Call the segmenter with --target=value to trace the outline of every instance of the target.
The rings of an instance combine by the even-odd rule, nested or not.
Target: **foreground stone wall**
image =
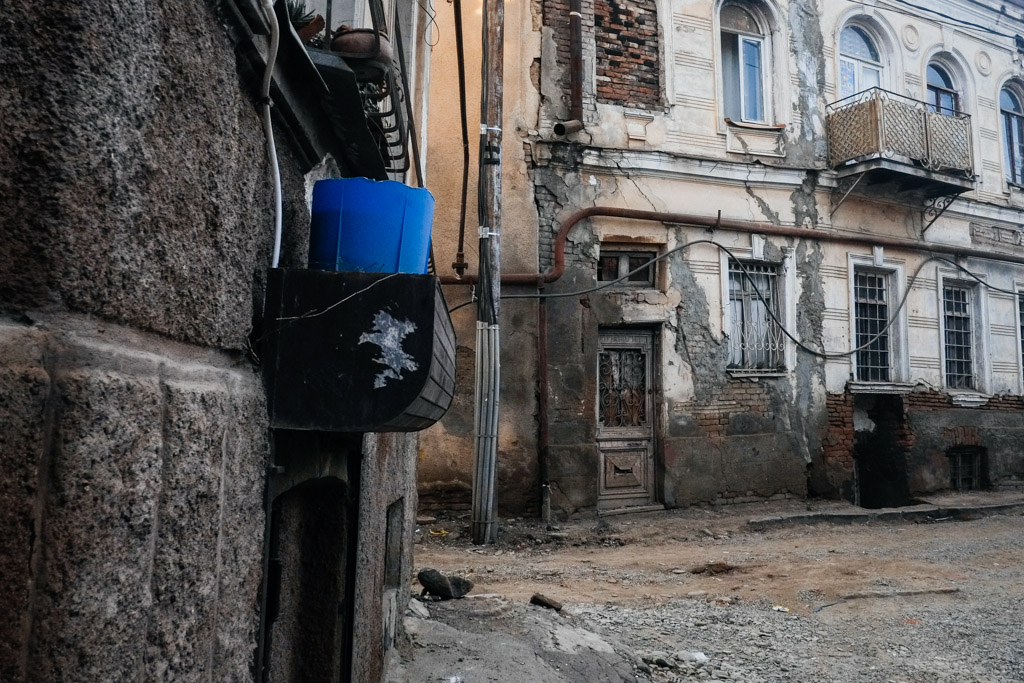
[[[267,446],[262,386],[256,373],[221,353],[204,351],[77,316],[42,316],[34,322],[0,319],[0,466],[6,474],[0,482],[0,573],[5,617],[0,623],[0,679],[6,681],[247,680],[255,631],[263,529],[262,485]]]
[[[15,0],[0,8],[0,116],[5,124],[0,149],[0,341],[0,459],[5,475],[0,481],[0,681],[251,681],[263,537],[263,480],[269,450],[262,382],[244,351],[261,300],[271,241],[270,187],[264,138],[254,100],[255,83],[242,76],[213,0],[44,3]],[[279,144],[288,205],[286,264],[302,253],[297,227],[306,225],[301,173],[285,141]]]

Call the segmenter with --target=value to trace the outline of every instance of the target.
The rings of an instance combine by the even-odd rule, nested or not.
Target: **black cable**
[[[439,27],[436,21],[436,13],[433,7],[433,0],[427,0],[426,8],[421,1],[417,0],[417,3],[428,18],[427,24],[424,28],[423,35],[424,43],[428,46],[432,48],[438,45],[440,41],[440,32]],[[428,37],[432,33],[436,34],[432,43]],[[430,31],[433,24],[434,30]]]
[[[467,114],[465,65],[462,23],[461,0],[453,0],[453,9],[454,13],[457,65],[459,88],[460,118],[463,150],[463,164],[458,245],[458,253],[464,253],[465,234],[470,156]]]
[[[699,239],[682,244],[659,255],[618,278],[587,289],[570,292],[502,295],[501,299],[541,299],[575,297],[597,292],[627,279],[631,276],[674,254],[697,244],[710,244],[725,252],[740,269],[760,301],[765,307],[765,311],[786,337],[792,341],[797,347],[814,356],[826,359],[848,357],[870,346],[887,332],[898,320],[900,312],[906,304],[914,284],[920,276],[924,266],[933,261],[940,261],[951,265],[988,288],[1000,292],[1018,296],[1018,292],[996,287],[987,283],[971,271],[945,257],[931,255],[919,264],[906,286],[903,295],[889,320],[881,330],[862,345],[845,352],[825,352],[809,347],[793,335],[774,311],[741,260],[727,247],[710,239]],[[470,301],[449,310],[449,313],[473,302]]]
[[[919,11],[926,12],[939,17],[962,27],[976,29],[989,34],[1013,40],[1016,36],[996,31],[987,26],[961,19],[956,18],[931,8],[913,3],[906,0],[891,0],[915,9]],[[920,16],[891,6],[885,8],[900,14],[917,19]],[[862,0],[847,0],[853,4],[857,4],[866,7],[877,7],[877,5],[871,4]]]
[[[448,309],[449,314],[455,311],[470,305],[476,303],[477,299],[475,297],[452,308]]]

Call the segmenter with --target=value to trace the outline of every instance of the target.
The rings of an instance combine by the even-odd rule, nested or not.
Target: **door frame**
[[[628,325],[598,326],[596,352],[593,360],[595,375],[595,397],[593,409],[595,422],[594,441],[598,459],[597,463],[598,509],[603,510],[654,505],[661,503],[661,460],[659,430],[659,412],[661,408],[660,324],[647,325]],[[625,337],[632,335],[643,335],[649,340],[646,384],[648,424],[643,435],[638,431],[632,434],[627,433],[619,437],[601,436],[600,405],[601,401],[600,378],[600,355],[605,346],[603,342],[608,338]],[[645,501],[636,493],[609,494],[605,492],[605,466],[601,442],[626,442],[646,438],[649,442],[646,466],[647,491]]]

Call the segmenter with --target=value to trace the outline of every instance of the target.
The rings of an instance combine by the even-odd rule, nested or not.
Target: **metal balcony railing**
[[[325,26],[321,43],[332,54],[341,57],[355,74],[366,123],[386,172],[396,179],[404,181],[405,175],[414,165],[419,170],[420,162],[405,50],[398,13],[400,3],[381,0],[356,0],[363,10],[356,15],[362,18],[356,26],[335,26],[332,11],[334,0],[327,0]]]
[[[920,165],[928,170],[973,176],[973,154],[970,115],[954,112],[938,111],[932,105],[878,88],[873,88],[827,105],[827,131],[830,167],[837,168],[852,162],[878,157]]]

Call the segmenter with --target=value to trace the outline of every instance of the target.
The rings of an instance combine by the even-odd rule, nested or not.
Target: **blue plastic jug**
[[[434,205],[434,198],[427,190],[408,186],[394,181],[376,181],[365,178],[322,179],[314,184],[309,251],[309,268],[320,270],[372,272],[395,272],[425,274],[427,270]]]

